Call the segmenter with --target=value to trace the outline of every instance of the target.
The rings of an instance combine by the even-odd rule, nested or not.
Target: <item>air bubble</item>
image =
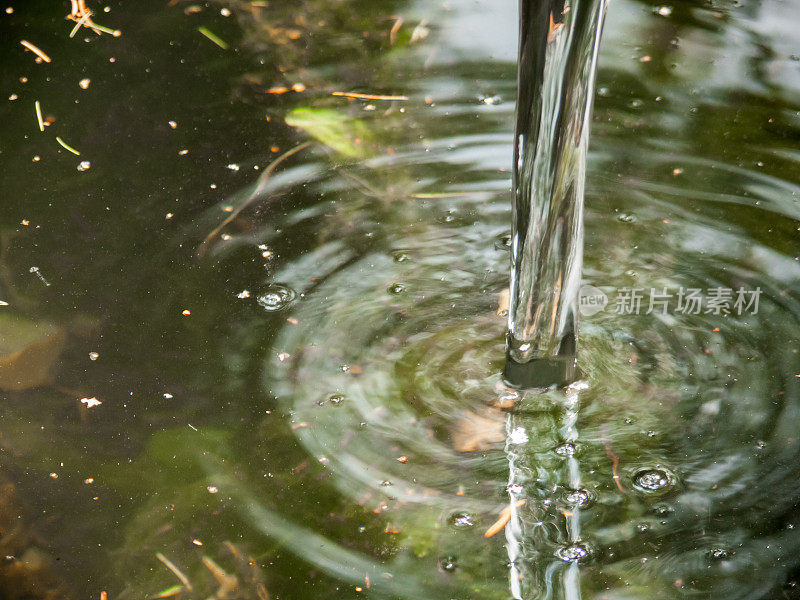
[[[392,253],[393,259],[396,262],[401,263],[399,262],[404,262],[410,259],[409,255],[402,251],[396,251]]]
[[[457,563],[455,558],[449,556],[438,560],[442,570],[446,572],[453,572],[457,567]]]
[[[717,547],[710,550],[707,554],[707,558],[711,560],[730,560],[733,556],[734,553],[724,548]]]
[[[465,528],[474,526],[473,516],[468,513],[462,512],[452,514],[449,520],[451,525],[457,528]]]
[[[671,486],[674,480],[670,473],[661,469],[653,468],[651,469],[643,469],[634,474],[633,479],[634,486],[641,491],[648,492],[659,492],[664,490]]]
[[[496,239],[495,244],[495,248],[499,250],[507,250],[511,248],[512,242],[512,236],[509,234],[505,234]]]
[[[576,445],[569,443],[565,443],[560,445],[555,448],[555,452],[561,456],[574,456],[577,451]]]
[[[631,223],[636,221],[637,220],[635,216],[635,215],[630,214],[626,213],[622,213],[617,216],[617,220],[624,223]]]
[[[406,289],[405,285],[401,283],[394,283],[387,288],[387,290],[390,294],[397,295],[403,293]]]
[[[564,502],[569,505],[576,508],[585,508],[591,505],[595,499],[595,494],[590,490],[582,488],[571,490],[566,490],[566,491],[563,497]]]
[[[257,296],[256,300],[263,309],[270,312],[282,310],[291,304],[296,299],[296,292],[290,288],[286,286],[278,284],[272,284]]]
[[[580,543],[575,543],[559,548],[556,552],[557,557],[565,562],[581,562],[586,560],[590,555],[588,547]]]

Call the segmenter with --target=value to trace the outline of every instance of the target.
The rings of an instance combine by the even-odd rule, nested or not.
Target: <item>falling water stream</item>
[[[520,49],[514,165],[514,204],[512,216],[511,258],[512,262],[506,377],[514,386],[533,387],[572,381],[575,377],[578,306],[583,247],[583,213],[585,168],[596,69],[606,0],[540,2],[523,0],[520,4]]]

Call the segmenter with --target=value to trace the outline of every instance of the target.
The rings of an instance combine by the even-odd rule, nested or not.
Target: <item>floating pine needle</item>
[[[489,538],[493,536],[503,529],[510,520],[512,508],[511,506],[506,506],[501,512],[497,521],[491,526],[487,530],[484,535],[485,538]],[[525,498],[517,501],[513,504],[513,508],[516,509],[526,504]]]
[[[626,493],[625,489],[621,486],[619,471],[618,472],[619,462],[619,458],[613,451],[611,447],[610,442],[606,434],[606,427],[604,423],[600,430],[602,442],[607,455],[612,464],[612,477],[617,487],[621,492]]]
[[[399,95],[384,95],[368,94],[353,92],[332,92],[332,96],[344,97],[353,99],[374,100],[399,101],[405,101],[410,99],[407,96]]]
[[[440,193],[423,193],[413,194],[409,195],[410,198],[417,199],[434,199],[445,198],[462,197],[466,197],[472,195],[468,192],[454,192],[450,193],[446,192]]]
[[[36,113],[38,122],[39,129],[43,132],[44,130],[44,122],[42,116],[41,110],[40,103],[37,99],[35,102]]]
[[[153,600],[158,600],[172,597],[176,596],[182,592],[184,588],[182,585],[178,585],[165,589],[153,596]]]
[[[68,151],[76,155],[80,155],[80,152],[66,143],[66,142],[59,137],[57,135],[56,140],[63,148],[64,148]]]
[[[397,16],[391,28],[390,33],[390,45],[394,45],[396,43],[397,35],[404,22],[402,16]]]
[[[92,21],[91,17],[93,13],[85,4],[85,0],[71,0],[71,12],[66,18],[70,20],[76,21],[76,25],[69,35],[70,38],[74,37],[81,25],[91,29],[97,34],[106,33],[118,38],[123,33],[119,30],[114,30],[97,24]]]
[[[193,589],[186,575],[181,572],[166,556],[159,552],[155,555],[183,584],[190,592]]]
[[[259,197],[275,169],[284,161],[302,150],[310,146],[313,142],[306,142],[289,150],[272,162],[259,178],[255,189],[245,201],[228,215],[221,223],[208,234],[198,249],[197,254],[198,258],[202,258],[207,250],[208,246],[227,225],[237,218],[239,214],[251,204]]]
[[[73,38],[82,25],[85,25],[89,21],[92,14],[92,11],[87,11],[84,15],[79,18],[76,24],[71,31],[69,35],[70,38]]]
[[[27,49],[31,51],[35,54],[42,60],[47,63],[51,63],[51,58],[40,49],[26,40],[21,40],[20,43]]]
[[[198,31],[207,38],[218,46],[223,49],[228,49],[228,44],[218,36],[205,27],[201,26],[202,27],[198,27]]]

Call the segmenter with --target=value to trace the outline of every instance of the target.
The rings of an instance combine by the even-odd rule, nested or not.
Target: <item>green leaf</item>
[[[348,117],[333,109],[296,108],[286,116],[285,120],[288,125],[302,129],[313,138],[349,158],[363,158],[369,155],[367,142],[371,137],[369,129],[363,121]]]

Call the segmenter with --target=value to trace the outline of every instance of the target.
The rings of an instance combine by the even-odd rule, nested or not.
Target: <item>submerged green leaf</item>
[[[333,109],[296,108],[285,117],[286,123],[290,126],[302,129],[315,139],[347,157],[352,158],[363,158],[368,154],[366,142],[371,138],[369,128],[362,120],[351,118]]]

